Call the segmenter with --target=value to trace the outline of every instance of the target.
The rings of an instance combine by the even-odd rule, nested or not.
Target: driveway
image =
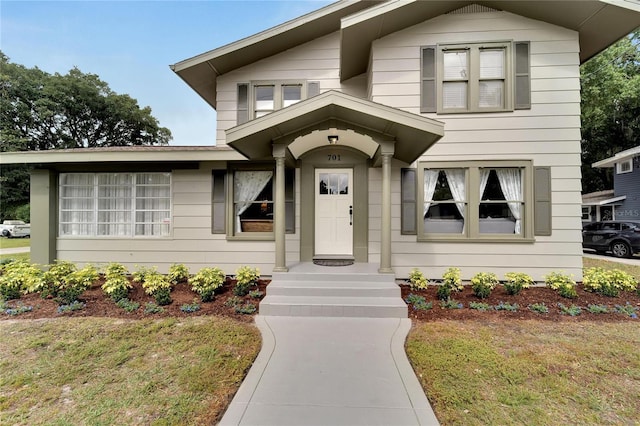
[[[600,255],[592,251],[588,250],[583,250],[583,256],[588,258],[597,259],[615,262],[632,265],[640,266],[640,254],[636,254],[631,258],[618,258],[610,254],[606,254]]]
[[[30,247],[20,247],[16,248],[0,248],[0,255],[8,255],[13,254],[26,253],[30,252]]]

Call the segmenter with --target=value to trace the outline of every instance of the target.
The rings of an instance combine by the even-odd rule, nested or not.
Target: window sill
[[[270,233],[244,233],[240,235],[227,235],[226,240],[229,241],[275,241],[275,237],[273,233],[269,232]]]
[[[417,236],[417,242],[432,242],[477,243],[519,243],[530,244],[536,242],[535,238],[509,237],[501,237],[493,235],[484,237],[472,237],[444,234],[441,236],[435,236],[431,235],[427,236]]]

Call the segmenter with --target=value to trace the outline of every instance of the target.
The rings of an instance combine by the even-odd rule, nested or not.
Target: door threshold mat
[[[354,259],[334,258],[314,258],[313,263],[320,266],[348,266],[354,264]]]

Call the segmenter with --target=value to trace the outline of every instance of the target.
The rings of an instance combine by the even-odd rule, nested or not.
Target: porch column
[[[285,165],[286,145],[280,144],[273,144],[273,156],[276,161],[275,187],[274,213],[275,254],[275,263],[274,272],[287,272],[286,261],[286,245],[285,234],[286,230],[285,215]]]
[[[41,264],[51,264],[57,256],[56,246],[57,224],[57,174],[53,171],[42,169],[31,170],[30,177],[31,232],[31,262]]]
[[[381,228],[381,240],[380,263],[379,273],[393,273],[391,266],[391,161],[394,151],[394,146],[393,142],[384,142],[380,144],[381,148],[382,172],[382,195]]]

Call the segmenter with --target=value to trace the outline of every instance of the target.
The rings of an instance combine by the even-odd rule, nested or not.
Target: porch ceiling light
[[[337,135],[330,135],[327,137],[329,144],[337,144],[339,139],[339,136]]]

